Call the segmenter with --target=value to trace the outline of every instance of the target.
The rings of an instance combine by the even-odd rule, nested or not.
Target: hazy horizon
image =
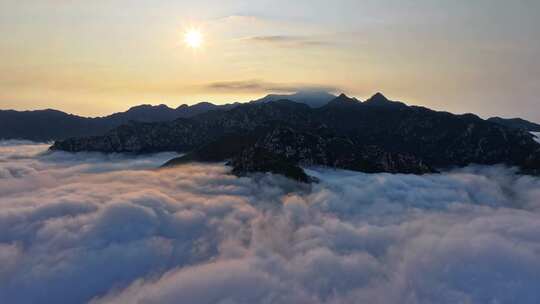
[[[539,2],[531,1],[402,1],[316,1],[221,1],[218,6],[207,0],[194,2],[165,0],[151,1],[60,1],[0,0],[0,109],[26,110],[52,108],[85,116],[99,116],[125,110],[138,104],[166,104],[172,107],[204,101],[223,103],[252,100],[270,93],[286,93],[306,88],[319,88],[364,99],[379,90],[392,99],[456,113],[470,112],[483,116],[519,117],[540,122],[540,111],[537,94],[540,90],[540,44],[536,38],[540,35]],[[197,48],[186,46],[184,35],[195,29],[200,36]]]
[[[46,107],[45,108],[27,109],[0,109],[0,111],[5,110],[25,111],[48,110],[56,110],[64,112],[68,114],[75,115],[82,117],[92,118],[103,117],[117,113],[121,113],[129,110],[132,108],[139,106],[159,106],[163,105],[168,107],[174,109],[184,105],[192,106],[201,103],[210,103],[218,105],[240,103],[248,103],[272,95],[291,95],[297,93],[304,92],[299,90],[298,92],[286,93],[269,93],[263,96],[259,96],[250,100],[234,101],[218,103],[208,100],[203,100],[191,103],[183,103],[172,105],[165,103],[145,103],[129,105],[127,108],[111,112],[105,112],[94,115],[86,115],[81,113],[65,111],[63,109]],[[483,115],[479,113],[466,112],[449,112],[455,114],[467,114],[471,113],[479,116],[484,119],[487,119],[493,117],[500,117],[509,119],[518,118],[524,118],[523,116],[519,117],[517,116],[491,115]],[[334,93],[336,92],[318,91],[318,93],[327,93],[339,96],[340,94],[344,94],[351,98],[355,98],[362,102],[368,99],[377,93],[381,93],[384,95],[384,92],[377,92],[363,98],[359,98],[358,96],[349,95],[343,92]],[[405,100],[397,100],[385,95],[388,98],[393,101],[403,102],[408,105],[419,106],[426,106],[424,105],[411,103]],[[447,110],[443,109],[431,108],[432,110],[448,112]],[[540,122],[540,117],[538,120],[530,119],[531,122]]]

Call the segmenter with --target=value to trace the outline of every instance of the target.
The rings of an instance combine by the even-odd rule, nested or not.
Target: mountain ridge
[[[389,100],[381,93],[377,93],[363,102],[355,98],[351,98],[343,94],[338,96],[322,91],[301,91],[294,94],[285,95],[275,94],[270,94],[260,99],[245,103],[233,103],[218,105],[207,102],[202,102],[191,105],[182,104],[176,108],[172,108],[164,104],[157,105],[143,104],[131,107],[126,111],[98,117],[85,117],[53,109],[32,110],[30,111],[0,110],[0,139],[22,139],[43,142],[66,139],[72,137],[100,135],[114,128],[127,123],[132,120],[142,122],[160,122],[169,121],[179,118],[187,118],[215,110],[229,110],[239,105],[246,104],[266,103],[271,101],[288,100],[292,97],[294,102],[305,104],[314,109],[321,108],[331,103],[340,106],[339,101],[357,102],[377,107],[390,107],[403,108],[408,106],[402,102]],[[535,132],[540,132],[540,124],[535,123],[518,118],[514,119],[505,119],[497,117],[493,117],[487,120],[510,127],[525,129]]]
[[[59,110],[49,109],[25,111],[7,110],[0,110],[0,139],[22,139],[43,142],[65,139],[72,137],[99,135],[127,123],[132,120],[142,122],[156,122],[169,121],[179,118],[187,118],[207,112],[217,110],[228,110],[241,104],[237,102],[219,105],[208,102],[201,102],[191,105],[182,104],[176,108],[172,108],[164,104],[156,105],[144,104],[133,106],[123,112],[117,112],[105,116],[87,117],[64,112]],[[258,100],[253,101],[249,103],[263,103],[291,97],[297,102],[307,104],[313,107],[323,106],[336,96],[326,92],[307,90],[288,95],[270,94]]]
[[[513,128],[524,129],[533,132],[540,132],[540,124],[535,123],[521,118],[506,118],[496,117],[492,117],[487,119],[489,121],[509,127]]]
[[[204,101],[190,106],[186,105],[182,105],[174,109],[163,104],[159,105],[155,105],[144,104],[131,107],[126,111],[114,113],[106,116],[96,117],[84,117],[52,109],[36,110],[30,111],[0,110],[0,139],[23,139],[44,142],[65,139],[70,137],[100,135],[116,127],[118,127],[131,121],[148,122],[157,122],[168,121],[184,117],[191,117],[206,112],[214,110],[226,110],[234,107],[238,104],[215,105]]]
[[[115,129],[102,136],[75,138],[56,142],[50,149],[74,152],[83,151],[145,153],[168,151],[188,152],[185,156],[170,162],[166,166],[176,165],[191,161],[227,161],[233,168],[232,172],[240,176],[256,172],[271,172],[285,175],[304,182],[310,182],[301,172],[300,166],[324,166],[373,173],[379,172],[417,174],[438,172],[436,168],[458,167],[474,164],[494,165],[499,163],[518,167],[525,173],[540,174],[540,146],[529,132],[504,126],[484,120],[473,114],[457,115],[391,101],[378,94],[372,102],[362,102],[342,94],[321,108],[312,108],[304,104],[283,100],[261,103],[242,104],[225,111],[210,111],[195,116],[162,123],[131,123]]]
[[[270,94],[260,99],[250,101],[250,103],[263,103],[281,100],[288,100],[300,103],[306,104],[312,108],[317,108],[321,107],[325,105],[336,97],[336,96],[325,91],[305,90],[306,91],[301,91],[291,94]]]

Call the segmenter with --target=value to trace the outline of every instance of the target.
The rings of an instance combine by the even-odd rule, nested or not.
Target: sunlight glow
[[[197,49],[201,47],[203,43],[203,38],[202,34],[199,30],[193,29],[191,29],[187,31],[185,35],[184,40],[187,46],[191,47],[189,48]]]

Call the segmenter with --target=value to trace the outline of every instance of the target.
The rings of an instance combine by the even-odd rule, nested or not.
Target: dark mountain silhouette
[[[343,93],[338,96],[327,103],[326,107],[329,108],[335,107],[337,106],[341,107],[346,106],[348,105],[353,106],[356,104],[362,102],[355,98],[350,98],[344,94]]]
[[[384,95],[380,93],[377,93],[363,103],[366,105],[380,107],[395,107],[393,108],[402,107],[406,107],[406,104],[396,101],[391,101],[387,99]]]
[[[55,139],[61,139],[74,136],[84,136],[102,133],[115,126],[107,126],[97,124],[94,119],[80,117],[59,111],[47,109],[49,110],[25,111],[21,112],[12,110],[0,111],[0,139],[24,139],[36,141],[47,141]]]
[[[317,108],[321,107],[325,105],[336,97],[336,96],[324,91],[311,91],[302,91],[292,94],[287,95],[271,94],[266,96],[262,98],[251,102],[252,103],[265,103],[275,101],[283,100],[287,100],[305,104],[313,108]]]
[[[173,166],[192,161],[227,161],[233,168],[233,174],[242,175],[254,172],[272,172],[282,174],[306,182],[311,181],[300,166],[317,165],[367,172],[409,173],[418,174],[436,172],[436,168],[443,168],[473,164],[504,164],[520,167],[524,173],[540,174],[540,146],[527,131],[508,127],[484,120],[473,114],[457,115],[387,100],[382,94],[377,94],[364,103],[342,94],[321,108],[311,108],[305,104],[284,100],[262,103],[241,104],[227,111],[210,111],[188,118],[182,118],[163,123],[148,123],[134,122],[114,129],[102,136],[75,138],[56,142],[51,149],[74,152],[83,151],[148,153],[166,151],[189,152],[185,156],[170,161],[166,166]]]
[[[540,132],[540,124],[534,123],[520,118],[504,119],[506,118],[497,117],[493,117],[488,119],[488,121],[489,121],[502,125],[513,128],[527,130],[531,132]]]
[[[128,111],[117,113],[104,117],[90,118],[78,116],[55,110],[19,111],[8,110],[4,111],[0,111],[0,139],[24,139],[44,142],[42,141],[59,140],[74,137],[99,135],[130,121],[151,122],[157,122],[170,121],[179,118],[185,118],[194,116],[206,112],[214,110],[227,110],[236,106],[236,104],[219,105],[203,102],[191,106],[183,105],[175,109],[169,107],[165,105],[151,106],[153,105],[142,105],[130,108]]]

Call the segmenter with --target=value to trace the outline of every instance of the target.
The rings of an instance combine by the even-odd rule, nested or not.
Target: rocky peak
[[[266,103],[285,99],[293,101],[299,103],[303,103],[307,105],[312,108],[317,108],[321,107],[325,105],[332,100],[337,97],[325,91],[319,90],[303,90],[293,94],[281,94],[283,95],[275,94],[271,94],[267,96],[257,100],[251,101],[251,103]]]
[[[351,98],[346,95],[343,93],[331,101],[330,100],[329,105],[346,105],[354,103],[356,103],[359,101],[355,98]]]
[[[377,93],[367,100],[364,102],[369,103],[386,103],[391,101],[385,97],[382,93],[378,92]]]
[[[405,104],[400,102],[392,101],[385,97],[382,93],[378,92],[370,98],[366,100],[363,104],[371,106],[386,107],[401,107],[406,106]]]
[[[132,107],[127,111],[129,112],[142,111],[161,110],[173,110],[164,104],[157,105],[143,104],[144,105],[140,105]]]

